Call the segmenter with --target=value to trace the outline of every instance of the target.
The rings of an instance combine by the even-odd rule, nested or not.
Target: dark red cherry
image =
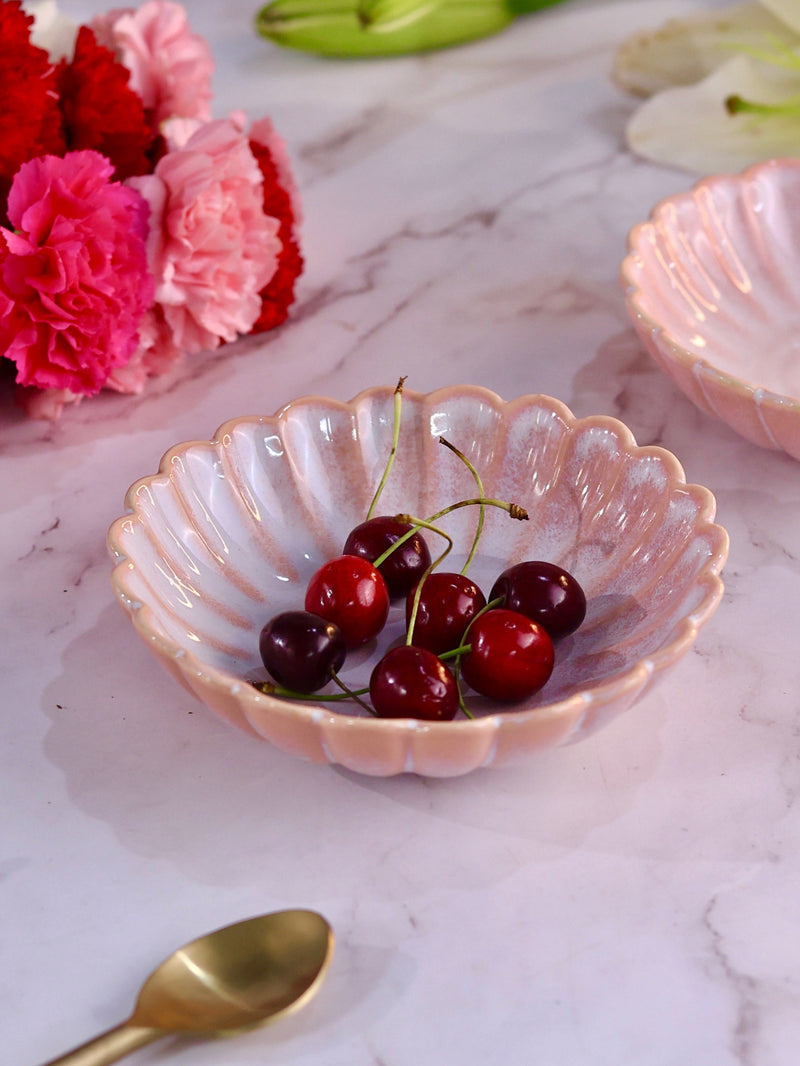
[[[454,676],[444,663],[430,651],[411,645],[403,645],[391,649],[374,668],[370,680],[369,688],[371,701],[377,716],[387,718],[412,718],[430,721],[449,721],[454,717],[459,707],[458,690]]]
[[[586,613],[586,596],[576,579],[568,572],[556,564],[542,561],[524,561],[505,570],[496,581],[490,593],[489,600],[504,597],[503,607],[522,613],[545,628],[552,639],[557,639],[575,631],[583,621]]]
[[[306,589],[305,609],[335,624],[341,630],[347,649],[353,649],[369,641],[379,633],[386,623],[389,607],[389,598],[384,578],[368,560],[352,555],[342,555],[323,564],[312,577]]]
[[[346,655],[345,641],[341,631],[336,625],[315,614],[305,611],[294,610],[281,613],[270,620],[261,630],[259,642],[260,653],[265,667],[275,682],[282,687],[301,693],[312,693],[323,687],[342,666]]]
[[[423,583],[412,635],[412,643],[439,654],[457,647],[467,626],[472,619],[485,605],[485,597],[474,581],[462,574],[435,570],[429,574]],[[406,600],[406,625],[410,625],[416,589],[411,589]]]
[[[420,531],[416,531],[384,560],[378,568],[385,581],[391,598],[402,596],[415,586],[431,562],[429,549]],[[414,526],[390,516],[378,516],[367,520],[354,528],[349,534],[345,542],[343,553],[360,556],[373,562]]]
[[[544,685],[552,673],[554,662],[553,643],[544,628],[521,614],[503,608],[488,611],[477,618],[470,628],[466,638],[471,650],[460,658],[461,674],[468,684],[478,692],[492,699],[505,702],[517,701],[532,695]]]

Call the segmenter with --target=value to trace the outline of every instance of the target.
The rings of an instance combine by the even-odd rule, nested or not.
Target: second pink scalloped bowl
[[[738,175],[709,176],[689,191],[665,199],[653,211],[648,221],[632,228],[620,272],[628,310],[639,337],[659,366],[701,410],[718,418],[750,442],[800,458],[800,160],[788,159],[761,163]]]

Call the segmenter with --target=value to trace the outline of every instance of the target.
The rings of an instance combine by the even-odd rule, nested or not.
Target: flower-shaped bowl
[[[557,646],[555,671],[546,686],[522,705],[500,705],[467,695],[475,717],[445,722],[376,719],[358,705],[292,701],[264,694],[249,682],[265,676],[257,649],[261,627],[277,611],[303,607],[305,583],[323,561],[340,553],[348,530],[363,520],[392,445],[393,388],[374,388],[346,403],[319,397],[300,398],[272,417],[244,417],[223,424],[212,441],[179,444],[165,454],[158,473],[136,482],[127,493],[127,511],[109,530],[114,592],[155,657],[207,706],[238,727],[296,756],[382,777],[404,772],[451,777],[483,766],[510,764],[548,748],[579,740],[628,708],[686,653],[722,598],[721,570],[727,555],[728,535],[714,521],[715,501],[707,489],[687,484],[678,459],[660,447],[638,447],[627,427],[609,416],[575,419],[563,403],[535,394],[508,402],[478,387],[458,386],[425,395],[404,391],[399,448],[377,512],[429,515],[476,492],[473,474],[439,439],[442,435],[466,455],[481,475],[486,495],[518,503],[529,511],[529,521],[513,521],[505,512],[489,507],[471,574],[486,591],[507,565],[532,557],[557,562],[574,574],[585,590],[589,606],[583,626]],[[443,520],[455,544],[446,568],[457,568],[465,558],[479,518],[475,507],[463,507]],[[371,645],[348,657],[342,676],[351,685],[365,682],[382,648]],[[381,647],[403,636],[402,606],[393,605]]]
[[[619,270],[628,310],[639,338],[660,367],[702,411],[717,417],[750,442],[800,458],[800,160],[786,159],[759,164],[738,175],[709,176],[690,190],[666,199],[655,207],[648,221],[633,227],[628,238],[628,252]]]

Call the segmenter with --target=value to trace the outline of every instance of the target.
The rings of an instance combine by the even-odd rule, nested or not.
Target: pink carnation
[[[281,243],[277,235],[279,222],[262,211],[262,176],[243,131],[230,118],[200,125],[182,122],[165,124],[169,152],[158,161],[154,174],[130,178],[128,184],[139,191],[151,206],[152,223],[148,241],[148,262],[156,281],[156,308],[148,316],[147,327],[158,339],[145,362],[163,357],[164,325],[168,326],[173,347],[191,353],[213,348],[251,330],[261,311],[261,291],[274,274]]]
[[[15,401],[28,417],[45,420],[56,421],[60,416],[64,407],[68,405],[76,405],[84,399],[83,395],[75,394],[66,389],[42,389],[31,387],[18,386],[15,395]]]
[[[107,159],[95,151],[69,152],[65,157],[39,156],[22,165],[15,176],[8,201],[8,215],[15,231],[0,230],[0,350],[17,363],[17,381],[23,385],[68,390],[75,394],[94,394],[102,387],[113,368],[126,364],[138,347],[138,328],[143,315],[152,302],[154,285],[147,268],[146,245],[148,207],[135,191],[111,180],[113,168]]]
[[[185,10],[181,5],[160,0],[148,0],[137,9],[115,9],[94,18],[90,23],[99,43],[110,49],[130,72],[130,86],[139,95],[154,127],[174,115],[205,120],[210,119],[211,81],[214,65],[212,53],[206,41],[190,31]]]

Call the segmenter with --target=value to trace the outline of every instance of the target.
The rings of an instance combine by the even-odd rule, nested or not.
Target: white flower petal
[[[56,0],[24,0],[23,8],[27,14],[33,15],[34,19],[31,35],[32,43],[48,52],[51,59],[55,61],[72,56],[78,28],[76,23],[58,10]]]
[[[769,11],[789,27],[800,35],[800,3],[796,0],[760,0],[761,4]]]
[[[775,157],[800,155],[800,116],[762,116],[749,114],[727,115],[724,102],[729,95],[737,94],[747,99],[772,104],[800,92],[800,77],[777,68],[765,67],[744,56],[736,56],[695,86],[671,88],[657,94],[643,104],[628,123],[626,135],[630,149],[644,158],[697,173],[736,172],[755,162]]]
[[[762,0],[761,4],[752,0],[687,18],[671,19],[655,31],[637,33],[623,43],[616,54],[612,75],[614,82],[625,91],[646,96],[673,85],[688,85],[697,82],[729,59],[734,51],[749,48],[770,48],[777,38],[792,47],[800,46],[800,3],[796,0]],[[776,17],[778,8],[793,8],[793,23],[786,17],[781,21]],[[797,33],[788,28],[784,23],[795,26]]]

